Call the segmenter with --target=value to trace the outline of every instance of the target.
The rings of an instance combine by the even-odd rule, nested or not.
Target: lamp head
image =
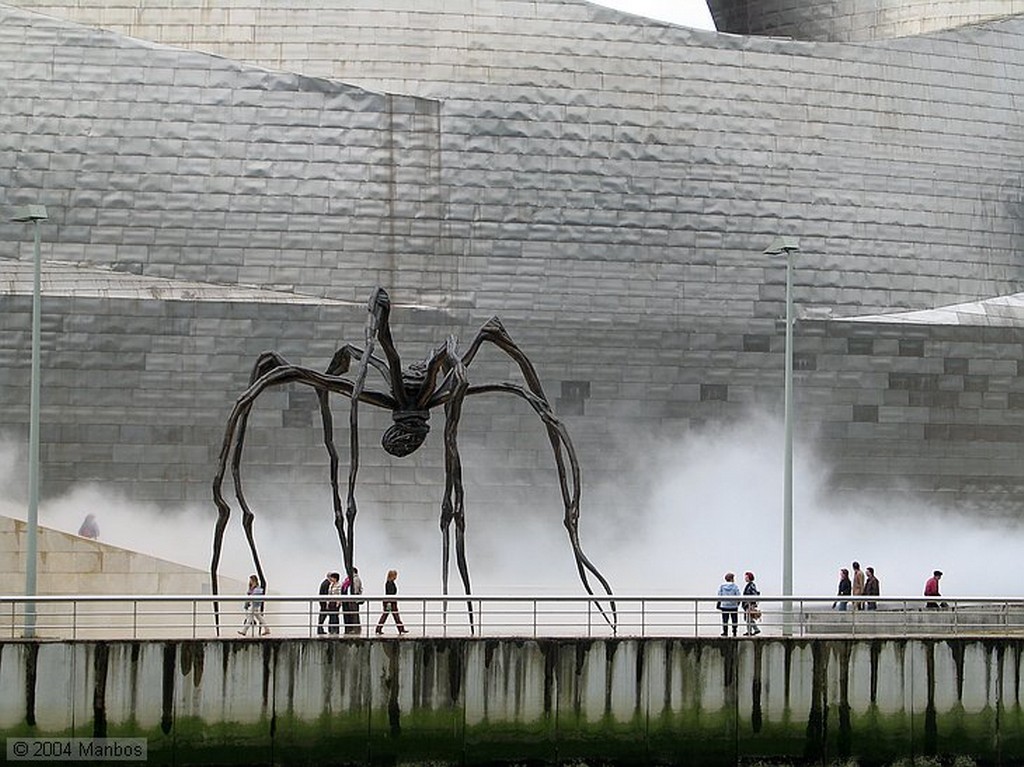
[[[769,255],[777,255],[792,252],[799,251],[798,242],[796,238],[789,236],[778,236],[762,253]]]
[[[45,205],[28,205],[17,208],[14,215],[11,220],[15,222],[45,221],[48,217]]]

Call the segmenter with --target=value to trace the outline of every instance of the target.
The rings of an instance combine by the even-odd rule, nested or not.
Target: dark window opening
[[[853,422],[864,423],[878,423],[878,405],[853,405],[852,414],[852,418]]]
[[[848,338],[847,343],[847,350],[849,355],[869,355],[873,354],[873,347],[874,339],[870,338]]]
[[[989,377],[986,375],[965,375],[963,379],[963,388],[965,392],[984,392],[988,390],[988,383]]]
[[[585,414],[585,400],[590,397],[590,381],[568,380],[561,383],[561,397],[557,398],[555,404],[556,414],[564,416],[581,416]]]
[[[948,357],[944,359],[944,373],[948,375],[964,375],[968,373],[968,360],[965,358],[958,358]]]
[[[808,352],[795,352],[793,356],[793,371],[811,371],[816,370],[816,354]]]
[[[700,401],[728,401],[728,386],[725,384],[700,384]]]
[[[745,334],[743,337],[743,350],[746,352],[770,352],[770,336],[757,334]]]
[[[315,391],[305,388],[296,388],[287,392],[287,405],[282,414],[282,424],[286,427],[310,427],[313,423],[313,413],[318,410],[318,399]]]
[[[899,356],[904,357],[924,357],[924,339],[899,339]]]

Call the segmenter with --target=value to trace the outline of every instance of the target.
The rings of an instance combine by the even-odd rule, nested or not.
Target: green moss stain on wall
[[[1021,705],[1021,640],[980,639],[765,639],[746,641],[712,639],[496,640],[390,639],[152,642],[9,642],[0,644],[0,731],[5,736],[146,737],[155,763],[186,761],[190,763],[479,764],[501,763],[730,764],[763,760],[801,764],[893,764],[913,757],[947,761],[957,756],[992,765],[1024,763],[1024,716]]]

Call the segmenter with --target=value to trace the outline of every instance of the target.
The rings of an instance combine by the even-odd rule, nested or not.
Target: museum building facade
[[[464,344],[494,314],[527,352],[578,446],[586,484],[642,486],[636,439],[683,439],[760,412],[782,418],[786,264],[765,251],[778,234],[796,238],[794,364],[799,439],[827,460],[830,491],[885,499],[897,496],[1014,515],[1024,491],[1024,2],[993,19],[979,2],[711,0],[719,32],[685,29],[574,0],[390,0],[233,0],[213,8],[196,0],[24,0],[0,4],[0,206],[43,204],[42,438],[44,497],[90,481],[157,504],[207,503],[228,412],[264,349],[321,369],[344,342],[362,344],[371,289],[389,288],[397,343],[411,361],[456,333]],[[461,436],[472,490],[497,505],[527,505],[537,488],[555,487],[554,464],[537,416],[519,402],[468,403]],[[327,463],[313,391],[289,386],[266,395],[253,415],[245,464],[268,497],[321,501]],[[0,220],[2,434],[18,443],[26,434],[29,404],[32,240],[28,227]],[[361,473],[367,495],[387,503],[388,517],[435,516],[440,499],[440,412],[425,452],[401,461],[367,448]],[[492,349],[471,366],[474,381],[514,379],[515,364]],[[366,412],[364,444],[374,446],[390,414]],[[619,498],[594,492],[588,502],[609,509]]]

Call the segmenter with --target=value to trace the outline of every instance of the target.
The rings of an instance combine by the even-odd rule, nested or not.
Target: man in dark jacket
[[[878,579],[875,575],[873,567],[866,567],[866,577],[863,594],[866,596],[880,596],[880,583]],[[877,610],[877,602],[866,602],[866,610]]]
[[[318,617],[317,634],[322,635],[326,633],[323,625],[328,617],[328,601],[321,600],[319,603],[320,612]],[[329,572],[320,585],[319,592],[320,595],[328,595],[331,583]]]

